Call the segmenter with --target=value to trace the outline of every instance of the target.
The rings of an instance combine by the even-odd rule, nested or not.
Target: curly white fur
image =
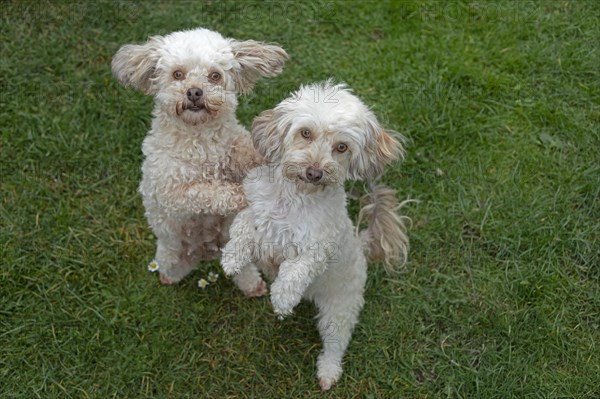
[[[375,187],[362,214],[369,222],[369,228],[357,235],[346,209],[346,196],[342,182],[348,179],[374,180],[388,164],[402,155],[402,147],[392,134],[381,128],[372,112],[343,85],[335,85],[329,81],[303,87],[272,110],[263,112],[253,123],[254,144],[270,163],[250,171],[243,183],[249,205],[235,217],[230,232],[231,238],[224,251],[222,265],[226,275],[233,275],[236,283],[242,291],[252,296],[267,293],[258,269],[274,280],[271,286],[271,300],[275,313],[281,318],[290,314],[302,298],[313,300],[319,310],[318,327],[324,346],[317,363],[317,373],[322,390],[328,390],[339,378],[342,372],[342,360],[363,304],[363,291],[367,274],[367,255],[384,261],[390,266],[406,257],[409,243],[404,231],[403,219],[396,214],[398,203],[392,190],[383,186]]]
[[[145,157],[142,168],[142,179],[139,190],[143,198],[146,217],[157,238],[156,260],[160,268],[161,282],[168,284],[176,283],[188,274],[198,260],[216,258],[227,239],[228,228],[235,213],[246,205],[241,183],[247,169],[262,163],[262,158],[253,148],[249,132],[236,120],[237,94],[249,91],[260,76],[273,77],[281,72],[287,55],[283,48],[254,41],[240,41],[223,38],[219,33],[204,29],[194,29],[150,38],[147,43],[139,45],[130,44],[121,47],[112,60],[112,71],[124,86],[132,86],[155,97],[152,126],[141,147]]]

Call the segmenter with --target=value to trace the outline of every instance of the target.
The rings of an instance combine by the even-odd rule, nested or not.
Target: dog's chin
[[[201,106],[192,106],[185,109],[185,111],[189,111],[193,113],[196,113],[207,110],[205,109],[207,108],[203,105],[199,105]]]
[[[298,190],[299,191],[306,194],[312,194],[323,190],[327,186],[319,182],[311,182],[305,179],[299,177],[294,181]]]
[[[190,106],[186,106],[178,104],[176,108],[176,113],[180,119],[186,123],[194,125],[201,124],[206,122],[212,117],[212,113],[204,105],[196,106],[197,105]]]
[[[290,176],[287,177],[294,182],[299,191],[308,194],[310,194],[325,190],[327,188],[333,186],[337,186],[343,184],[342,182],[336,180],[332,177],[325,178],[316,182],[308,180],[305,176],[300,175],[296,175],[294,178],[290,178]]]

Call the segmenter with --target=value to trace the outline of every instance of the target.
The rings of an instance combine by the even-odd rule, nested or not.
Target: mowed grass
[[[225,3],[217,2],[109,2],[73,4],[19,1],[2,3],[0,123],[0,397],[5,398],[507,398],[592,398],[600,396],[600,47],[600,7],[596,1],[406,2]],[[315,363],[321,344],[313,320],[316,310],[303,303],[292,317],[278,322],[267,299],[247,300],[224,278],[200,291],[195,282],[220,266],[208,262],[177,286],[164,288],[145,266],[153,258],[154,244],[136,188],[140,178],[141,142],[149,127],[152,99],[121,87],[111,75],[110,59],[122,44],[144,41],[148,36],[199,26],[219,30],[224,36],[279,42],[292,56],[281,77],[261,83],[240,104],[238,116],[248,127],[256,114],[273,106],[302,83],[334,77],[351,85],[389,127],[408,137],[406,161],[388,169],[382,181],[420,202],[403,209],[412,219],[410,261],[392,278],[377,264],[369,269],[366,304],[345,359],[345,374],[329,394],[320,394],[315,377]],[[357,204],[349,206],[355,217]]]

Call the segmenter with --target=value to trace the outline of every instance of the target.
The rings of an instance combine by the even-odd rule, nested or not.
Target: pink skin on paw
[[[326,378],[322,378],[319,380],[319,384],[322,392],[328,391],[332,386],[335,382],[335,380],[330,379]]]
[[[160,282],[165,285],[172,285],[176,283],[176,281],[172,280],[168,277],[161,273],[159,273],[160,278]]]
[[[267,284],[263,281],[261,280],[257,285],[256,287],[249,291],[244,291],[244,294],[248,297],[261,297],[267,294],[268,292]]]

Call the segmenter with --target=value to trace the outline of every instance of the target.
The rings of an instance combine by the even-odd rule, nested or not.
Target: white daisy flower
[[[209,282],[206,280],[202,278],[203,279],[198,280],[198,287],[204,289],[209,285]]]
[[[149,263],[148,268],[149,271],[151,272],[155,272],[159,270],[159,266],[157,262],[154,259],[153,261]]]
[[[211,271],[210,273],[209,271],[208,278],[207,276],[209,282],[214,283],[218,280],[219,276],[217,273]]]

